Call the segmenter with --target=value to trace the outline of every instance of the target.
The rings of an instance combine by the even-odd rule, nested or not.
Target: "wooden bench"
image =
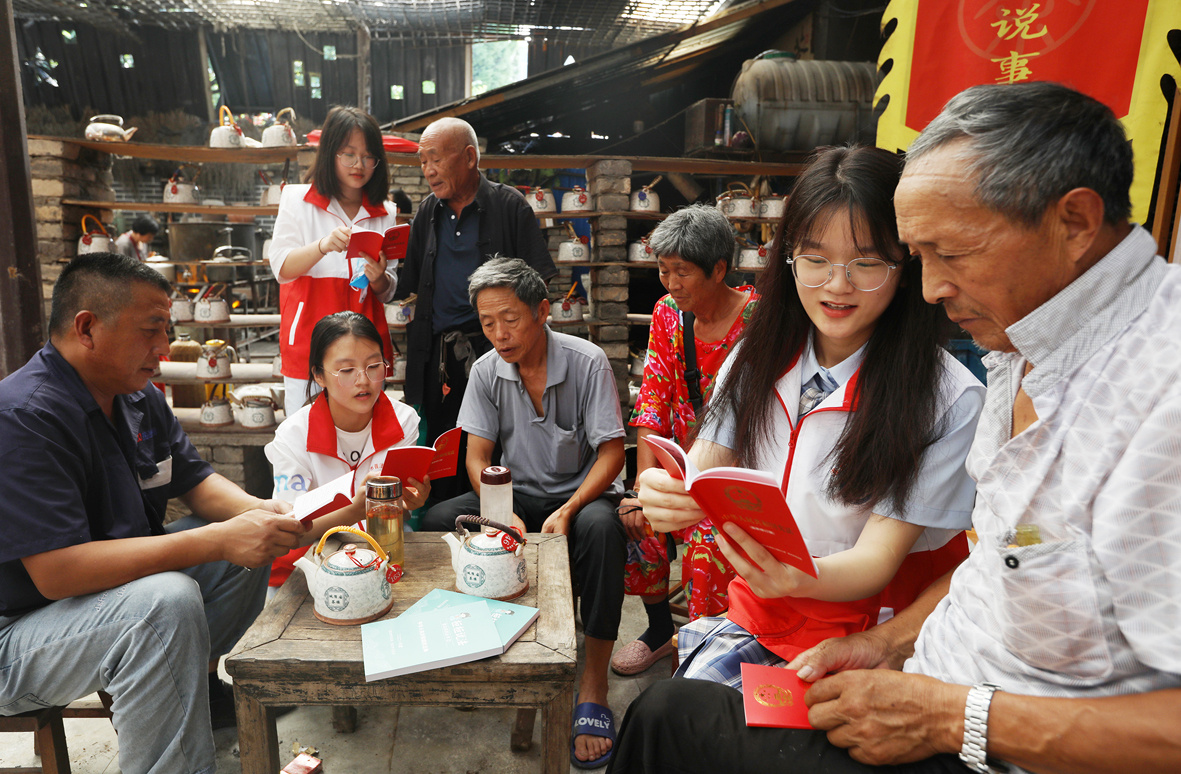
[[[84,699],[76,701],[65,707],[52,707],[11,716],[0,717],[0,732],[34,732],[34,754],[41,756],[41,767],[20,767],[0,769],[0,774],[69,774],[71,770],[66,741],[63,718],[111,718],[111,696],[100,691],[98,699]]]

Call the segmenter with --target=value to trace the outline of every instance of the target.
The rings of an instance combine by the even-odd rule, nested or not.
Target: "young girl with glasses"
[[[309,336],[312,326],[325,315],[342,310],[356,311],[369,318],[383,338],[383,355],[388,362],[393,358],[383,304],[392,299],[396,286],[396,261],[390,262],[382,255],[346,259],[345,253],[353,227],[382,232],[396,224],[396,207],[388,201],[389,173],[380,130],[374,118],[356,107],[333,107],[325,120],[313,165],[306,176],[307,184],[284,186],[268,258],[280,288],[280,351],[285,389],[285,407],[288,417],[316,394],[315,384],[307,380]],[[361,290],[350,286],[350,280],[364,273],[369,286]]]
[[[417,443],[419,416],[405,403],[391,401],[382,391],[387,365],[383,353],[383,338],[370,320],[357,312],[338,312],[318,321],[310,334],[309,379],[322,390],[312,402],[291,415],[277,428],[274,440],[264,448],[274,474],[273,498],[293,502],[298,496],[354,470],[376,452]],[[351,505],[315,519],[303,542],[307,546],[331,527],[358,522],[364,518],[365,488],[359,486]],[[407,511],[421,507],[430,491],[429,481],[403,480],[403,494]],[[299,548],[273,562],[269,585],[279,587],[288,577],[294,562],[307,548]]]
[[[778,561],[743,530],[728,524],[718,541],[739,576],[729,585],[729,619],[702,618],[680,629],[680,675],[741,686],[740,663],[782,664],[823,639],[867,629],[893,610],[907,606],[920,591],[967,555],[963,530],[969,527],[975,488],[963,465],[983,403],[984,387],[941,346],[948,323],[941,309],[923,302],[920,268],[899,243],[891,198],[903,165],[896,155],[869,146],[820,150],[797,180],[772,249],[773,259],[757,284],[761,299],[738,345],[723,366],[689,455],[699,468],[734,465],[763,470],[776,476],[819,571],[816,579]],[[641,474],[639,491],[645,517],[661,532],[688,527],[705,517],[679,482],[657,467]],[[740,545],[754,563],[744,560],[731,545]]]

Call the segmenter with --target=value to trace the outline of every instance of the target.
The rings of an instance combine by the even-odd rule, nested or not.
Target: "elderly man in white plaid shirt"
[[[923,265],[923,293],[989,350],[988,396],[966,469],[978,483],[973,523],[980,540],[958,570],[937,582],[910,608],[868,632],[822,643],[788,665],[814,684],[806,695],[813,731],[745,727],[739,692],[713,683],[676,679],[656,685],[631,706],[616,747],[612,771],[868,772],[889,763],[896,772],[1181,772],[1181,270],[1162,261],[1148,232],[1129,222],[1132,150],[1110,109],[1057,83],[973,87],[952,100],[912,146],[895,197],[900,236]]]

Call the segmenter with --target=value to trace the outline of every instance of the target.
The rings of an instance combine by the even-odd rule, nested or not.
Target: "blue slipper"
[[[596,769],[607,765],[613,752],[616,738],[616,730],[613,713],[608,707],[592,702],[577,703],[574,711],[572,731],[570,743],[570,759],[573,766],[582,769]],[[575,754],[575,738],[579,735],[588,735],[604,737],[612,741],[612,748],[598,758],[585,761],[578,759]]]

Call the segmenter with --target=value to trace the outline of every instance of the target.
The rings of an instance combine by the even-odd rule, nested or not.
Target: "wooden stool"
[[[34,732],[34,753],[41,757],[41,767],[21,767],[0,769],[0,774],[70,774],[71,770],[67,747],[63,718],[111,718],[111,697],[104,692],[98,692],[99,700],[78,700],[65,707],[53,707],[0,718],[0,732]]]

